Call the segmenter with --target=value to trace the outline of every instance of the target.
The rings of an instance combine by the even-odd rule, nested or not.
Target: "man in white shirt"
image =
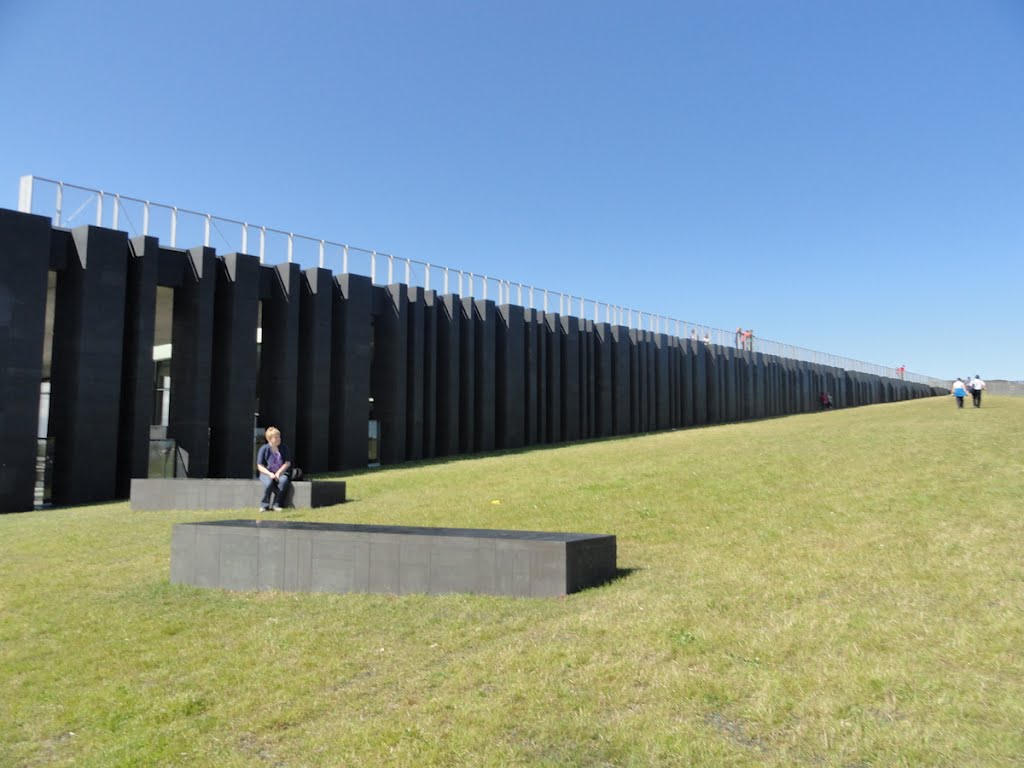
[[[981,400],[982,392],[985,388],[985,383],[977,374],[971,381],[970,386],[974,407],[981,408]]]

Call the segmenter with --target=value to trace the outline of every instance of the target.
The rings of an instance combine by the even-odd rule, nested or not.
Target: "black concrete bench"
[[[131,480],[130,501],[133,510],[199,509],[206,510],[235,509],[258,510],[263,492],[263,486],[259,480],[239,479],[148,478]],[[346,485],[344,481],[314,481],[290,482],[283,506],[310,508],[339,504],[345,501]]]
[[[456,592],[519,596],[560,596],[605,583],[616,576],[616,537],[612,535],[342,524],[283,521],[232,520],[176,524],[173,529],[171,551],[171,583],[239,590],[269,590],[346,593],[351,592],[442,594]]]

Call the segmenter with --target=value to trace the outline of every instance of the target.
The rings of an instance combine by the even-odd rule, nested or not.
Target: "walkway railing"
[[[722,346],[741,346],[734,332],[500,278],[426,262],[220,216],[41,177],[23,176],[19,184],[19,211],[51,216],[56,227],[72,227],[90,223],[124,231],[132,235],[150,235],[173,248],[201,243],[224,253],[237,252],[258,256],[261,262],[300,264],[303,268],[322,267],[334,272],[367,275],[376,285],[400,282],[430,290],[495,301],[637,329],[696,339]],[[897,377],[896,369],[766,339],[751,339],[751,348],[763,353],[882,376]],[[936,386],[948,386],[948,382],[906,371],[905,380]]]

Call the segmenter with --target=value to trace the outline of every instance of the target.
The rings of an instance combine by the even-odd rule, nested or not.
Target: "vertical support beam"
[[[621,435],[630,434],[632,400],[636,397],[631,380],[631,357],[634,352],[629,329],[624,326],[612,326],[610,330],[612,359],[611,382],[612,401],[611,406],[611,434]]]
[[[188,251],[184,259],[181,285],[175,289],[173,309],[172,335],[171,382],[172,390],[169,415],[168,436],[176,440],[188,476],[196,478],[208,477],[209,463],[210,411],[212,380],[212,355],[214,331],[214,313],[218,263],[213,248],[199,247]]]
[[[559,405],[561,412],[561,440],[574,441],[581,439],[582,413],[582,404],[580,354],[581,341],[580,337],[579,318],[569,315],[558,318],[560,327],[561,365],[560,371],[561,385],[561,399]]]
[[[759,352],[751,353],[753,379],[754,383],[753,412],[754,418],[760,419],[765,417],[766,413],[765,404],[765,378],[766,372],[763,354]]]
[[[421,460],[424,456],[425,333],[425,315],[424,292],[422,288],[408,285],[407,338],[407,355],[406,372],[407,376],[406,397],[406,460]]]
[[[545,438],[547,442],[559,443],[563,440],[562,424],[563,414],[563,380],[562,375],[563,365],[562,348],[563,350],[562,319],[556,313],[543,313],[546,342],[545,350],[546,356],[546,380],[544,385],[546,393],[546,418],[547,432]]]
[[[53,482],[53,499],[56,504],[65,505],[116,499],[118,435],[123,351],[124,311],[128,250],[126,233],[89,226],[73,229],[71,247],[66,268],[57,281],[51,380],[50,435],[56,439]]]
[[[460,360],[459,377],[459,399],[458,444],[460,453],[471,453],[479,450],[479,442],[477,438],[476,423],[476,340],[478,325],[475,316],[474,300],[470,298],[460,299],[453,297],[453,302],[457,302],[459,317],[459,356]]]
[[[51,238],[49,218],[0,209],[0,362],[0,453],[0,513],[26,511],[33,509],[36,471],[36,457],[40,401]]]
[[[636,434],[646,431],[645,414],[647,403],[645,360],[645,354],[642,330],[634,329],[629,329],[627,333],[629,353],[629,387],[628,424],[627,433]]]
[[[524,372],[525,403],[524,445],[533,445],[541,441],[543,419],[541,402],[544,392],[542,384],[543,377],[544,359],[541,347],[540,331],[541,325],[538,321],[538,312],[533,309],[524,309]]]
[[[377,318],[373,359],[372,388],[374,395],[375,412],[380,422],[381,435],[380,458],[382,464],[392,464],[404,462],[407,457],[407,386],[409,298],[407,285],[400,283],[393,283],[384,288],[384,310]]]
[[[256,406],[257,358],[257,335],[261,268],[257,257],[238,254],[228,254],[220,259],[217,271],[214,305],[210,418],[210,444],[209,477],[242,478],[252,477],[255,469],[253,459],[253,429]],[[294,445],[294,438],[289,435],[289,443]],[[175,347],[171,356],[178,355]]]
[[[691,339],[688,343],[691,352],[693,405],[694,425],[702,426],[708,423],[708,411],[706,365],[707,356],[706,351],[706,345],[700,340]]]
[[[694,426],[696,422],[695,409],[696,398],[693,372],[695,367],[693,360],[695,353],[691,340],[679,339],[679,346],[680,359],[679,360],[681,385],[681,408],[684,427]]]
[[[654,428],[660,430],[669,429],[672,425],[670,405],[670,369],[669,360],[670,356],[669,337],[663,333],[655,333],[653,340],[652,348],[654,362],[653,367],[655,391],[655,406]]]
[[[526,334],[524,310],[522,306],[505,304],[498,308],[496,369],[497,373],[496,409],[497,429],[497,446],[502,449],[519,448],[524,445],[526,384],[525,364],[526,360]]]
[[[282,440],[292,448],[294,454],[296,446],[301,297],[304,279],[298,263],[283,263],[272,267],[265,267],[264,280],[270,284],[265,286],[262,316],[262,343],[259,379],[259,421],[261,427],[276,426],[282,433]],[[303,455],[293,455],[300,467],[305,460]]]
[[[483,299],[474,302],[474,309],[477,326],[475,340],[476,389],[475,402],[475,420],[477,431],[477,449],[483,451],[494,451],[496,444],[496,363],[495,357],[497,342],[497,313],[494,301]]]
[[[719,364],[718,353],[719,349],[716,345],[704,344],[705,366],[705,386],[707,406],[707,424],[717,424],[722,422],[719,393]]]
[[[462,317],[460,298],[456,295],[446,293],[436,304],[437,338],[437,456],[449,456],[459,453],[460,398],[462,390],[460,379],[460,360]]]
[[[423,290],[424,316],[423,417],[423,458],[432,458],[437,455],[438,433],[437,423],[438,415],[438,316],[439,312],[436,290]]]
[[[306,269],[301,284],[297,420],[295,458],[302,470],[313,473],[324,472],[329,468],[329,460],[331,389],[333,302],[336,287],[330,270],[322,268]]]
[[[117,467],[117,496],[124,499],[129,495],[131,478],[144,478],[148,476],[148,453],[154,394],[154,372],[153,351],[155,327],[156,300],[160,253],[158,240],[151,237],[137,237],[130,241],[127,261],[125,315],[121,405]]]
[[[605,437],[614,434],[613,409],[614,390],[613,375],[614,344],[611,326],[607,323],[594,323],[594,350],[593,354],[594,370],[594,436]]]
[[[645,363],[643,369],[645,381],[646,399],[645,431],[651,431],[657,429],[657,389],[654,332],[649,330],[642,333],[643,341],[642,350]]]
[[[371,371],[371,336],[373,332],[372,309],[373,289],[370,277],[348,274],[343,274],[336,277],[332,317],[331,393],[329,455],[329,467],[334,470],[365,468],[368,462],[368,432]]]

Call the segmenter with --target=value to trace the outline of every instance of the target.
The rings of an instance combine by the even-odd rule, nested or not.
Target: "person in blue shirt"
[[[954,382],[951,388],[951,393],[956,397],[957,407],[962,409],[964,406],[964,398],[967,394],[967,390],[962,380],[958,378]]]
[[[282,443],[280,430],[272,426],[265,431],[267,443],[258,450],[257,457],[257,467],[264,490],[260,506],[260,511],[281,510],[287,487],[290,481],[291,456],[287,446]]]

